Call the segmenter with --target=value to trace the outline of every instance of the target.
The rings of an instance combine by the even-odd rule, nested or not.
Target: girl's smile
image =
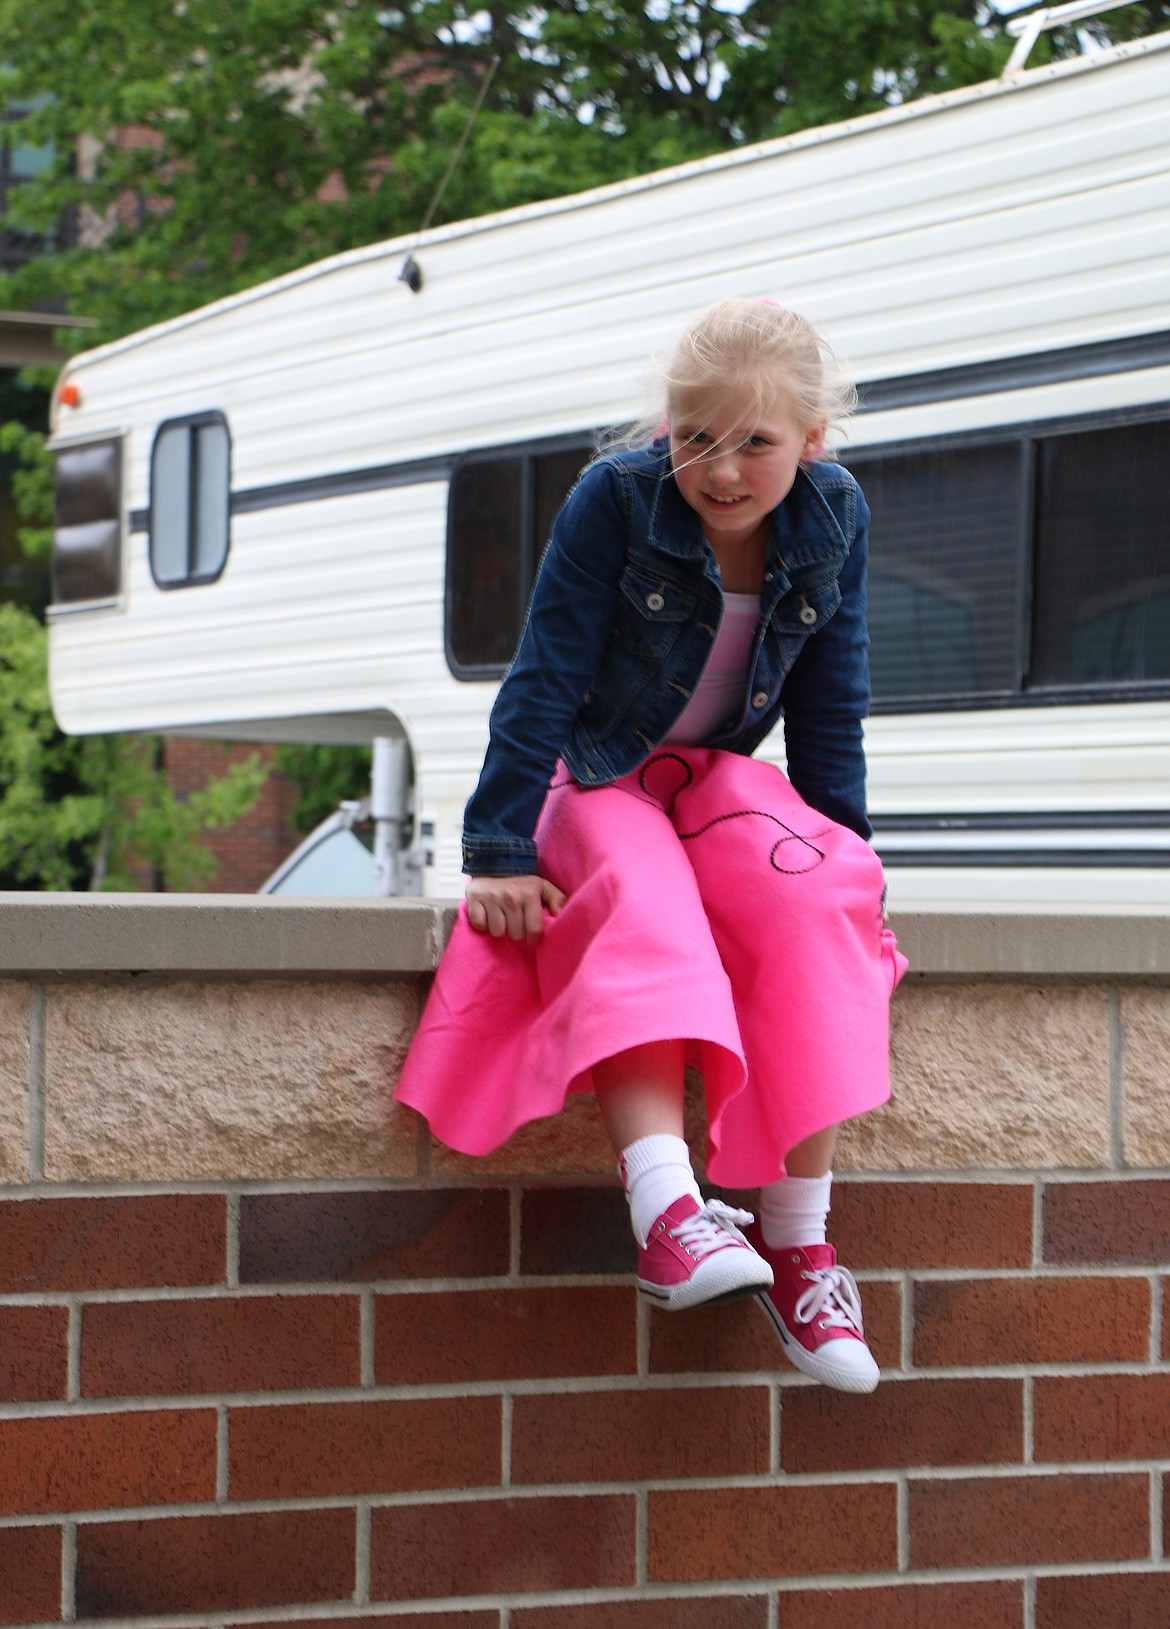
[[[760,422],[750,426],[725,412],[706,417],[673,416],[669,430],[672,466],[681,495],[702,519],[706,536],[717,553],[754,541],[763,528],[767,518],[792,488],[800,461],[810,455],[824,437],[821,425],[804,431],[790,413],[778,406]]]

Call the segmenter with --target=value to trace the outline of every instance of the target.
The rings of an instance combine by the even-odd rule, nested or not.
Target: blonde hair
[[[681,414],[713,418],[730,411],[741,424],[759,423],[780,404],[791,412],[803,431],[822,425],[840,426],[856,405],[856,393],[831,348],[806,318],[769,300],[736,298],[720,301],[700,313],[689,325],[667,358],[657,363],[657,405],[622,438],[630,446],[642,444],[664,432],[663,421]]]

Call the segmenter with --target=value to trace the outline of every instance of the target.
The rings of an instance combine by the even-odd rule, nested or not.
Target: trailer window
[[[226,565],[229,543],[230,483],[230,439],[226,419],[217,412],[163,422],[156,435],[151,459],[149,560],[155,581],[162,588],[176,588],[209,583],[217,579]]]
[[[928,698],[1015,690],[1023,673],[1020,628],[1025,561],[1023,548],[1027,463],[1022,441],[948,448],[885,457],[849,459],[871,506],[870,590],[871,670],[876,699]]]
[[[454,472],[449,493],[446,599],[446,635],[449,663],[458,677],[480,677],[501,672],[510,660],[519,639],[524,607],[522,541],[525,530],[523,459],[513,457],[468,460]]]
[[[510,449],[469,455],[456,465],[449,488],[445,607],[447,661],[456,678],[470,680],[498,677],[506,670],[518,644],[537,565],[556,513],[594,449],[591,441],[546,449]]]
[[[1170,418],[1124,421],[1115,414],[1091,427],[1019,427],[999,435],[905,449],[860,449],[847,460],[864,489],[872,510],[869,613],[873,694],[877,711],[1016,701],[1068,691],[1084,699],[1170,683]]]
[[[1033,682],[1039,686],[1119,685],[1170,678],[1170,420],[1047,438],[1039,447],[1035,585]]]
[[[117,596],[120,588],[122,459],[120,438],[108,439],[59,448],[55,460],[54,528],[51,572],[53,600],[58,604],[106,600]]]

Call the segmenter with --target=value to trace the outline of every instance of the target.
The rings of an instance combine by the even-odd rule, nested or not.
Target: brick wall
[[[294,785],[272,769],[256,803],[226,829],[206,833],[205,844],[218,861],[215,874],[195,887],[197,891],[223,893],[253,893],[301,841],[289,822],[298,793]],[[255,755],[271,765],[275,749],[267,744],[230,744],[173,736],[164,742],[164,760],[168,781],[180,797],[204,786],[208,780],[223,774],[229,765]]]
[[[870,1629],[1163,1629],[1170,1617],[1170,1335],[1163,1312],[1170,1261],[1170,1127],[1149,1106],[1170,1042],[1170,982],[1157,978],[957,985],[925,976],[901,993],[895,1023],[896,1091],[926,1076],[913,1142],[898,1143],[910,1109],[898,1102],[846,1140],[830,1226],[861,1284],[882,1386],[864,1399],[817,1388],[785,1366],[766,1318],[751,1304],[673,1316],[637,1303],[627,1222],[591,1099],[526,1132],[486,1163],[452,1156],[386,1097],[425,989],[422,975],[398,968],[382,977],[70,972],[0,980],[0,1445],[0,1624],[134,1620],[160,1625],[348,1622],[411,1629],[787,1629],[827,1613]],[[984,1094],[1013,1078],[1016,1114],[999,1122],[999,1165],[985,1159]],[[960,1036],[982,1026],[983,1047],[964,1062],[942,1019]],[[1080,1069],[1054,1103],[1053,1079]]]
[[[1170,1374],[1160,1312],[1170,1243],[1170,1182],[1120,1176],[1090,1181],[1053,1176],[1026,1180],[843,1180],[834,1230],[861,1278],[883,1385],[868,1399],[813,1387],[784,1367],[765,1318],[750,1303],[676,1318],[636,1304],[621,1198],[611,1187],[419,1187],[28,1195],[0,1202],[0,1623],[184,1615],[218,1623],[251,1609],[331,1607],[328,1618],[443,1606],[419,1624],[547,1629],[795,1625],[833,1605],[869,1629],[946,1622],[985,1629],[1164,1626],[1170,1602],[1162,1513],[1170,1443]]]

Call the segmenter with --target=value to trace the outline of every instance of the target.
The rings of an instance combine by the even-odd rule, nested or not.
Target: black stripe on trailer
[[[887,867],[984,868],[1170,868],[1170,810],[1092,812],[989,812],[946,814],[872,814],[875,846]],[[1132,842],[1112,845],[1102,840],[1106,834],[1133,833]],[[904,835],[912,841],[885,845],[882,838]],[[1141,842],[1143,831],[1164,841]],[[1006,842],[1007,838],[1032,839],[1028,841]],[[962,841],[973,836],[984,840],[976,842]]]
[[[937,401],[959,399],[1079,379],[1170,365],[1170,332],[1158,332],[907,375],[859,382],[860,412],[886,411]],[[351,494],[448,479],[461,453],[343,471],[240,490],[231,495],[231,514],[248,513]],[[550,451],[581,440],[581,432],[567,437],[533,438],[524,442],[527,451]],[[149,509],[137,509],[129,515],[132,533],[149,530]]]

